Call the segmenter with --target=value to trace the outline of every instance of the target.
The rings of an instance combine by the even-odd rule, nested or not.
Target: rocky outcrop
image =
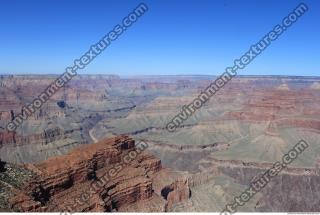
[[[106,139],[94,144],[80,146],[66,155],[50,158],[43,162],[34,165],[29,164],[25,167],[38,174],[35,178],[24,187],[23,191],[19,192],[11,199],[10,204],[12,208],[21,211],[70,211],[74,212],[79,211],[116,211],[122,208],[131,208],[127,206],[133,204],[139,201],[145,201],[156,198],[155,195],[159,196],[153,191],[154,187],[158,187],[163,192],[167,189],[167,185],[156,185],[155,175],[161,174],[171,177],[167,173],[161,166],[161,161],[150,155],[144,153],[140,145],[136,146],[134,141],[130,138],[125,136],[110,139]],[[174,179],[169,187],[171,192],[164,196],[163,207],[158,208],[166,208],[165,205],[170,205],[188,198],[189,194],[188,181],[179,179],[176,173]]]
[[[6,144],[13,143],[17,142],[16,141],[15,136],[15,132],[5,131],[1,132],[0,133],[0,147],[1,147]]]
[[[171,185],[164,187],[161,191],[162,196],[168,201],[168,208],[169,208],[173,207],[171,206],[182,201],[188,200],[191,194],[190,189],[188,185],[188,180],[186,179],[180,179],[171,184]]]
[[[31,171],[24,168],[22,166],[4,162],[0,161],[0,212],[7,212],[11,211],[9,203],[9,200],[12,196],[14,192],[23,189],[24,184],[25,184],[32,178],[33,174]]]
[[[47,129],[40,133],[36,133],[28,135],[21,135],[15,132],[4,130],[0,133],[0,147],[6,145],[23,146],[21,145],[38,144],[45,145],[58,140],[63,139],[70,137],[71,134],[76,131],[80,131],[81,129],[77,128],[79,129],[66,130],[64,131],[58,128],[51,129]]]

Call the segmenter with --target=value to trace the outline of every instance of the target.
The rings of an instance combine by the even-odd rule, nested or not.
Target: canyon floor
[[[166,131],[166,124],[210,84],[216,77],[206,76],[145,76],[122,78],[115,75],[78,75],[13,132],[6,130],[7,123],[21,112],[24,105],[29,103],[57,77],[52,75],[17,75],[15,76],[1,76],[0,82],[0,211],[42,211],[46,212],[61,211],[84,212],[88,211],[155,212],[220,212],[247,188],[260,175],[266,171],[301,140],[307,141],[309,147],[286,168],[274,178],[257,194],[238,210],[245,212],[320,212],[320,78],[313,77],[269,76],[239,76],[230,81],[194,114],[180,125],[175,132]],[[136,155],[126,161],[130,153]],[[144,149],[138,148],[142,144],[147,145]]]

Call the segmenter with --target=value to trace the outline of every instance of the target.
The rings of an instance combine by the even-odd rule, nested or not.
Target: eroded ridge
[[[101,212],[106,211],[127,211],[134,210],[134,204],[141,201],[149,203],[139,209],[142,211],[166,211],[171,206],[173,202],[178,202],[189,197],[189,189],[188,184],[181,174],[167,170],[162,168],[160,160],[143,152],[135,145],[135,141],[127,136],[122,136],[109,139],[104,139],[95,144],[85,145],[81,146],[67,154],[62,156],[52,157],[45,161],[35,164],[27,164],[26,167],[36,173],[32,180],[19,190],[15,196],[10,199],[10,206],[13,210],[28,212],[51,211],[70,211],[74,212],[91,211]],[[135,150],[136,156],[129,162],[126,161],[125,156]],[[155,176],[170,179],[164,181],[155,179]]]

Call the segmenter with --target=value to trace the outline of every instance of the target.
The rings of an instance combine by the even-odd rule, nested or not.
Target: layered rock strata
[[[23,190],[18,192],[10,201],[11,209],[27,212],[37,212],[69,211],[73,212],[94,211],[98,212],[107,211],[126,211],[135,210],[129,206],[143,200],[155,203],[156,208],[141,208],[140,211],[164,211],[173,204],[188,198],[190,193],[187,181],[181,178],[178,173],[173,173],[161,167],[161,161],[152,156],[145,153],[139,145],[135,147],[135,142],[130,138],[125,136],[109,139],[105,139],[94,144],[80,146],[66,155],[50,158],[43,162],[35,164],[29,164],[25,166],[38,175],[26,185]],[[167,179],[167,182],[157,180],[161,174],[161,179]]]

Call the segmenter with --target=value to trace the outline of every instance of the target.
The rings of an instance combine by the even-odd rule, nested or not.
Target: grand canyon
[[[166,131],[166,125],[183,107],[190,102],[217,77],[201,75],[136,76],[122,77],[115,75],[79,75],[61,89],[38,110],[14,131],[7,131],[6,126],[14,117],[22,112],[22,106],[30,102],[55,79],[57,75],[2,75],[0,79],[0,212],[149,212],[219,212],[254,181],[257,177],[267,170],[298,142],[303,139],[309,146],[301,155],[275,177],[258,193],[238,210],[244,212],[313,212],[320,211],[320,81],[320,77],[286,76],[238,76],[234,78],[220,90],[192,116],[182,123],[175,132]]]

